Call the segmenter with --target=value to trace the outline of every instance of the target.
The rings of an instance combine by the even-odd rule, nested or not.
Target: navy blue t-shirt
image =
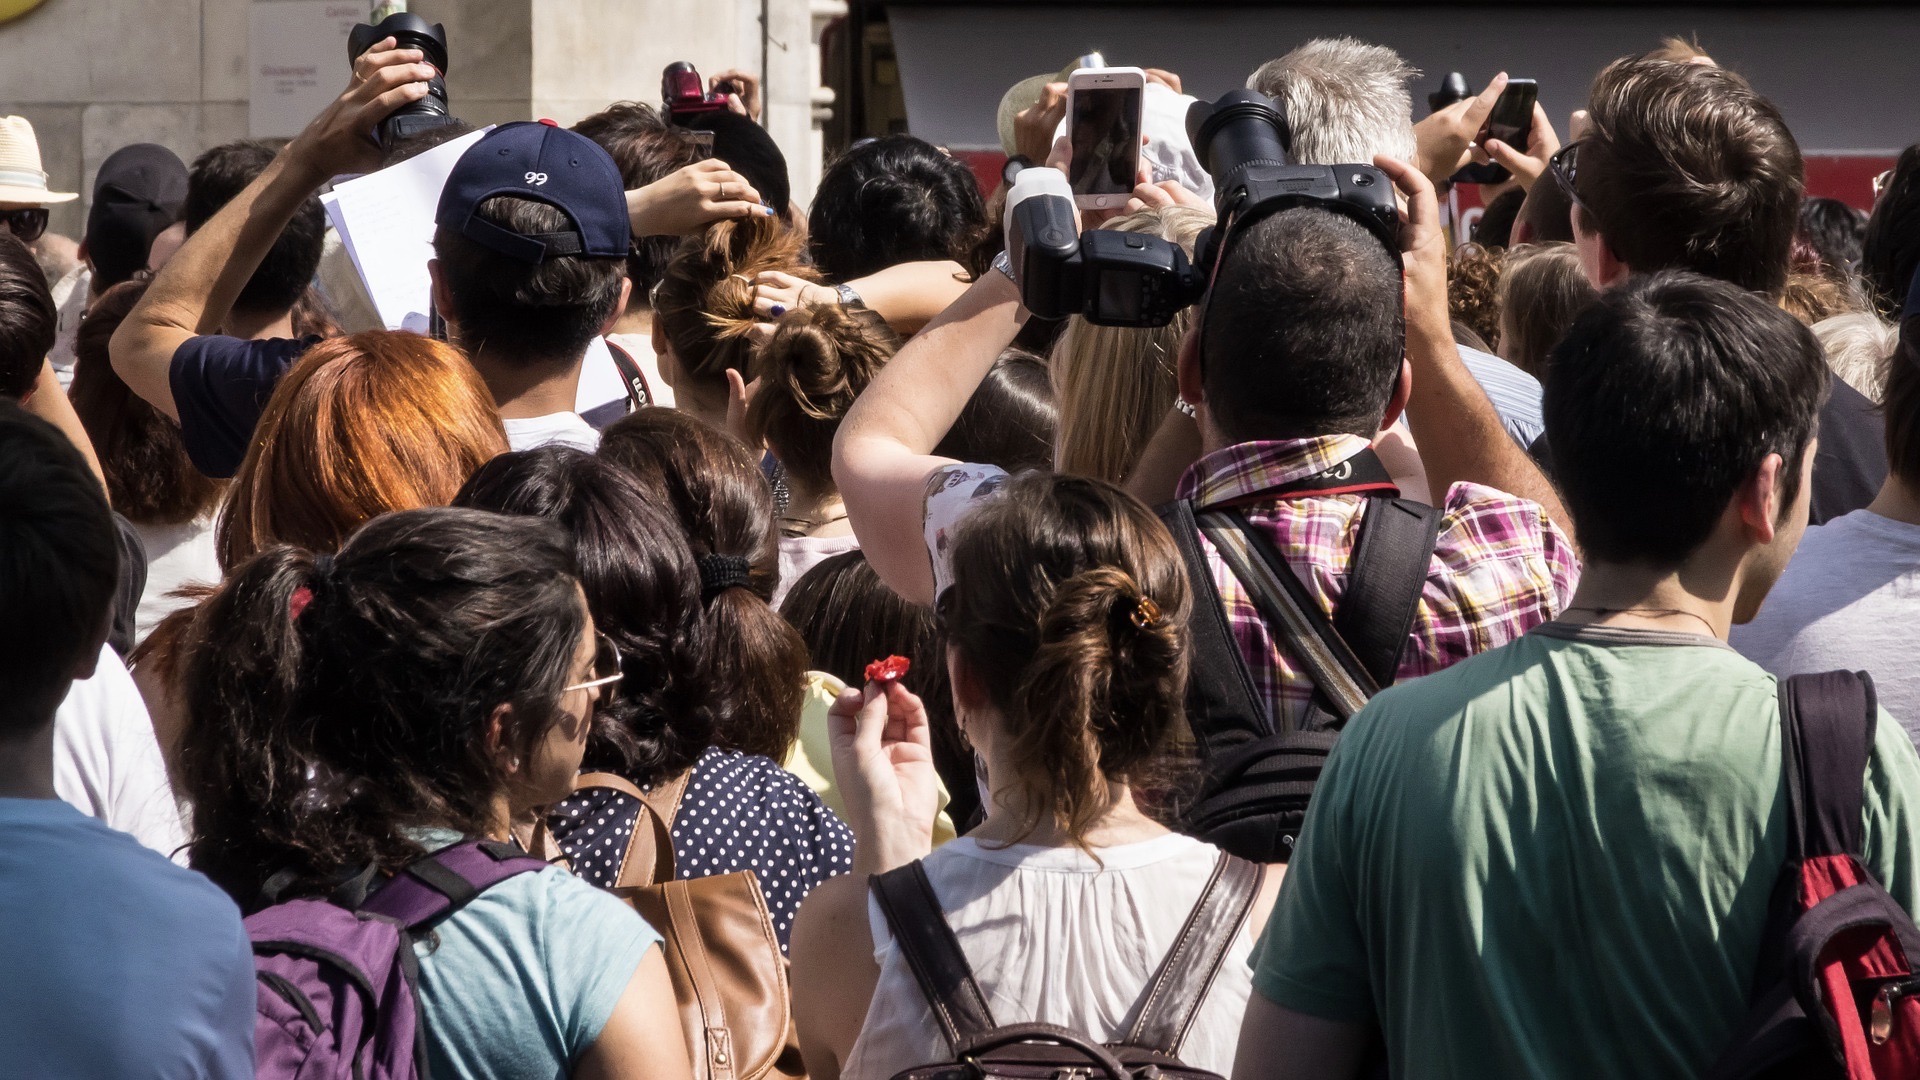
[[[179,419],[183,445],[194,467],[211,478],[232,478],[244,458],[259,418],[278,381],[304,351],[322,339],[318,337],[251,340],[222,335],[203,335],[190,338],[177,349],[170,366],[170,384]]]

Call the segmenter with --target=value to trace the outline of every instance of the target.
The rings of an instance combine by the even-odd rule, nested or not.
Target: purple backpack
[[[320,899],[296,899],[265,908],[244,920],[254,950],[259,993],[256,1017],[256,1074],[263,1080],[415,1080],[425,1077],[424,1032],[414,995],[418,971],[412,942],[441,920],[503,880],[547,866],[514,846],[488,841],[466,841],[420,859],[377,890],[355,909]]]

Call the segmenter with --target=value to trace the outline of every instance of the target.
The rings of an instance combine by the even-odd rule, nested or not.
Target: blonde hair
[[[1543,375],[1549,353],[1565,335],[1579,311],[1599,294],[1584,275],[1575,246],[1569,243],[1559,242],[1510,248],[1498,290],[1500,334],[1496,349],[1502,358],[1538,378]]]
[[[1179,347],[1191,321],[1190,311],[1182,311],[1168,326],[1157,328],[1098,327],[1075,315],[1051,351],[1050,364],[1058,414],[1055,457],[1057,471],[1119,483],[1131,472],[1177,395],[1176,370]],[[1143,210],[1111,221],[1104,228],[1133,233],[1150,233],[1180,244],[1191,255],[1200,232],[1214,223],[1213,214],[1186,206]]]

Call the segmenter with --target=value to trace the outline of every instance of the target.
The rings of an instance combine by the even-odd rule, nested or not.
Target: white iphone
[[[1146,76],[1138,67],[1078,68],[1070,77],[1067,125],[1071,154],[1067,175],[1077,206],[1083,209],[1111,209],[1124,206],[1135,188],[1142,149],[1142,130]]]

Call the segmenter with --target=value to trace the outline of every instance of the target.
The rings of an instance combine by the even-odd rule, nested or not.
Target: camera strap
[[[1209,502],[1203,510],[1227,509],[1292,498],[1354,494],[1397,498],[1400,493],[1390,474],[1371,447],[1367,448],[1317,474],[1266,488],[1220,502]]]

